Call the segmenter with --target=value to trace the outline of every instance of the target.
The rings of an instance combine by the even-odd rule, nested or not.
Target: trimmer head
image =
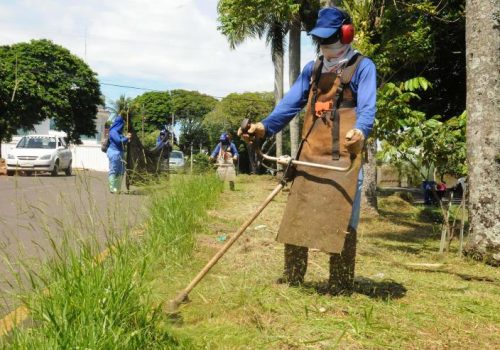
[[[187,294],[182,293],[177,296],[177,297],[173,299],[168,301],[163,307],[163,312],[167,315],[168,319],[174,322],[179,323],[177,322],[182,322],[182,316],[180,312],[180,308],[181,304],[184,304],[189,302],[190,301]]]

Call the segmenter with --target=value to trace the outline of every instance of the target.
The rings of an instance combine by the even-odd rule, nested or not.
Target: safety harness
[[[323,119],[329,118],[332,122],[332,160],[340,160],[340,119],[339,108],[356,108],[356,99],[349,85],[356,68],[363,58],[361,54],[357,53],[351,58],[339,75],[340,83],[332,100],[328,101],[318,101],[318,85],[321,77],[323,64],[323,56],[320,56],[315,62],[311,79],[311,87],[312,93],[311,110],[312,114],[315,119],[312,125],[320,118]],[[344,91],[350,91],[348,99],[344,99]],[[312,129],[312,127],[302,141],[301,145],[307,137]]]

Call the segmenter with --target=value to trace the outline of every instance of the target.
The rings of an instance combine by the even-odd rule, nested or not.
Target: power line
[[[125,88],[140,90],[148,91],[161,92],[162,90],[147,88],[133,86],[123,85],[116,84],[110,83],[101,82],[100,84],[102,85],[118,87]]]
[[[101,82],[100,84],[103,85],[116,87],[132,89],[139,90],[157,92],[165,92],[165,90],[161,90],[148,88],[134,86],[126,85],[122,85],[118,84]],[[262,99],[240,98],[239,98],[239,100],[242,100],[260,102],[264,100]],[[210,96],[220,100],[226,98],[227,96],[226,97],[214,96]]]

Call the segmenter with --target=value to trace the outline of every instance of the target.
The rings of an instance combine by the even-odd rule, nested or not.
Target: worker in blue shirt
[[[109,146],[106,152],[109,160],[109,170],[108,174],[109,190],[112,193],[118,193],[121,188],[122,179],[125,172],[124,149],[125,144],[129,142],[132,134],[128,132],[126,136],[122,135],[125,123],[124,119],[119,114],[115,119],[110,128],[109,135]]]
[[[356,233],[359,220],[361,192],[363,176],[361,161],[364,142],[372,130],[376,111],[376,69],[372,60],[363,56],[350,45],[354,35],[354,28],[349,14],[337,7],[327,7],[319,11],[316,24],[309,34],[319,46],[321,55],[317,60],[308,63],[289,91],[275,108],[272,113],[259,123],[253,123],[247,131],[239,130],[238,134],[247,142],[253,137],[260,138],[273,135],[281,130],[306,106],[302,138],[296,158],[305,161],[340,166],[352,163],[350,170],[343,173],[327,170],[296,166],[285,212],[276,239],[285,244],[285,264],[283,276],[277,282],[298,285],[303,284],[307,266],[308,248],[317,248],[330,254],[330,273],[328,283],[328,291],[333,294],[350,294],[353,288],[356,246]]]
[[[231,141],[229,134],[224,132],[220,135],[219,142],[211,154],[210,159],[217,162],[217,174],[219,178],[223,181],[228,181],[229,183],[230,190],[235,190],[235,181],[236,173],[235,169],[234,162],[238,160],[239,154],[237,149],[235,145]]]

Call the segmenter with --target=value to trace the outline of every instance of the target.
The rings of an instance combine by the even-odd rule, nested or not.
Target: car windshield
[[[28,137],[24,136],[19,142],[16,147],[16,148],[39,149],[55,149],[57,144],[56,141],[55,137]]]
[[[183,157],[183,153],[181,152],[177,152],[173,151],[172,153],[171,151],[170,158],[182,159]]]

